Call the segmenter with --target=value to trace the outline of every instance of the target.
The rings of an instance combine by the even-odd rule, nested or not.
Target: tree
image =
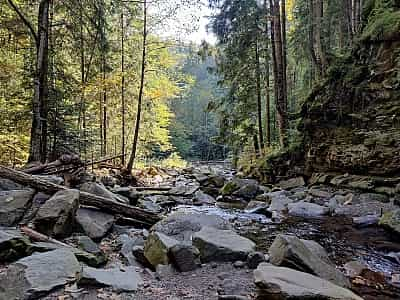
[[[48,106],[47,100],[48,96],[48,46],[49,24],[49,12],[50,0],[44,0],[40,1],[38,13],[38,29],[35,31],[32,24],[22,13],[12,0],[7,1],[20,18],[23,23],[28,29],[36,45],[36,69],[34,79],[34,94],[32,102],[32,119],[30,148],[28,161],[38,161],[45,162],[47,155],[47,128]]]

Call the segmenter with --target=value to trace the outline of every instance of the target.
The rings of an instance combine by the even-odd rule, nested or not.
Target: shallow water
[[[335,263],[338,268],[343,270],[343,266],[347,261],[357,260],[367,265],[371,271],[383,273],[377,278],[370,278],[364,283],[353,284],[353,289],[366,299],[400,299],[400,289],[390,283],[392,274],[400,274],[400,265],[384,256],[389,252],[400,248],[400,244],[395,242],[392,236],[380,227],[372,227],[361,229],[354,228],[351,224],[351,220],[343,217],[327,217],[316,219],[305,219],[289,217],[279,223],[275,222],[263,215],[246,213],[242,210],[221,208],[216,206],[201,206],[203,207],[181,205],[175,208],[174,211],[200,212],[212,215],[217,215],[231,222],[239,233],[253,240],[257,245],[258,250],[266,252],[277,235],[282,233],[296,236],[300,238],[314,240],[321,244],[327,251],[331,260]],[[382,277],[384,282],[376,282]]]

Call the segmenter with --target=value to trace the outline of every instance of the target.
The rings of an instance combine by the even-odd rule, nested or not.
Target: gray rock
[[[26,189],[25,188],[24,186],[14,182],[8,179],[4,178],[0,178],[0,191],[20,190]]]
[[[277,267],[263,262],[254,272],[255,283],[259,289],[258,294],[260,299],[272,299],[276,300],[297,299],[299,300],[310,299],[339,300],[361,300],[363,299],[349,290],[336,285],[328,281],[318,277],[291,269],[283,267]]]
[[[80,188],[81,191],[90,193],[99,196],[110,199],[115,201],[120,202],[126,203],[127,202],[124,198],[117,195],[108,190],[104,185],[99,183],[93,182],[88,182],[81,185]]]
[[[147,259],[144,254],[144,246],[133,246],[131,252],[135,259],[135,261],[141,264],[141,266],[148,267],[152,267],[152,266]]]
[[[107,258],[105,254],[96,243],[92,241],[89,237],[85,236],[79,236],[75,239],[77,240],[78,248],[84,251],[85,252],[92,254],[97,258],[95,265],[101,265],[107,262]]]
[[[283,211],[287,209],[287,205],[294,202],[294,200],[289,198],[287,192],[283,191],[278,191],[274,192],[268,193],[268,195],[271,199],[271,203],[268,209],[270,211],[279,211],[279,212]]]
[[[294,236],[282,235],[278,235],[269,249],[270,261],[273,265],[291,267],[301,271],[307,272],[313,274],[330,281],[340,286],[347,287],[349,286],[349,282],[342,273],[329,263],[328,255],[322,247],[317,243],[313,241],[302,240]]]
[[[333,194],[327,191],[321,189],[315,188],[311,188],[308,192],[311,196],[321,198],[328,199],[332,197],[333,195]]]
[[[64,249],[60,249],[44,253],[39,253],[22,259],[10,265],[4,273],[0,275],[0,299],[32,299],[37,298],[51,291],[56,288],[76,281],[81,271],[81,266],[71,251]]]
[[[157,214],[161,212],[162,210],[161,206],[154,202],[150,200],[144,199],[143,200],[139,200],[137,206],[146,210]]]
[[[169,255],[171,260],[173,264],[178,270],[182,272],[186,272],[191,271],[197,269],[201,265],[199,256],[200,256],[199,250],[193,246],[189,245],[177,244],[170,249]]]
[[[165,234],[158,232],[152,232],[149,236],[145,242],[144,249],[144,254],[146,258],[152,266],[156,267],[161,264],[166,265],[170,263],[169,254],[170,249],[175,246],[179,244],[179,241],[165,235]]]
[[[353,223],[355,227],[362,228],[366,227],[371,226],[377,225],[379,223],[380,215],[365,215],[367,216],[355,217],[353,219]]]
[[[242,261],[236,261],[233,263],[233,267],[236,268],[241,269],[239,268],[244,268],[246,265],[246,263]]]
[[[200,187],[200,186],[201,185],[192,183],[190,184],[185,184],[179,185],[171,189],[169,192],[170,195],[179,196],[190,196],[194,194]]]
[[[78,225],[81,229],[87,235],[95,241],[100,239],[104,237],[109,231],[112,227],[115,221],[114,216],[92,209],[81,208],[77,210],[75,219]]]
[[[86,284],[102,286],[111,287],[114,291],[121,292],[131,292],[136,291],[143,282],[143,280],[139,273],[136,271],[134,267],[115,268],[109,269],[97,269],[89,267],[84,267],[82,277],[79,284]]]
[[[311,218],[320,217],[328,214],[330,210],[329,208],[312,203],[305,202],[301,201],[302,202],[293,203],[289,203],[288,206],[288,211],[289,215],[307,218]]]
[[[232,193],[233,196],[241,198],[248,200],[254,199],[257,195],[259,192],[259,185],[257,184],[247,184],[241,187],[237,190]]]
[[[364,193],[362,194],[361,194],[357,197],[360,202],[364,202],[377,201],[384,203],[386,203],[390,202],[390,200],[388,196],[383,194],[369,193]]]
[[[193,233],[200,231],[202,227],[206,226],[211,227],[218,229],[231,229],[231,226],[229,222],[218,216],[214,215],[210,215],[205,213],[189,212],[175,212],[170,214],[165,218],[153,226],[151,230],[159,232],[178,240],[183,241],[183,240],[190,241]]]
[[[61,177],[53,175],[34,175],[34,177],[50,182],[59,185],[63,185],[64,183],[64,179]]]
[[[70,190],[59,191],[43,204],[39,209],[34,220],[35,226],[39,232],[52,236],[59,237],[65,237],[71,234],[73,229],[74,219],[79,203],[79,191],[70,189]]]
[[[241,188],[246,186],[253,187],[253,188],[249,188],[250,192],[255,187],[257,186],[257,192],[259,189],[258,183],[256,180],[248,179],[246,179],[234,178],[224,184],[220,191],[220,194],[225,196],[227,195],[231,195],[236,191],[237,191]]]
[[[346,270],[346,275],[351,278],[354,278],[361,275],[361,274],[364,270],[368,270],[368,266],[358,261],[349,261],[351,262],[347,262],[344,266],[345,272]]]
[[[379,225],[383,226],[397,233],[398,234],[400,234],[400,209],[396,209],[398,210],[394,210],[387,212],[380,218]]]
[[[251,269],[256,269],[260,263],[265,262],[265,255],[261,252],[250,252],[247,258],[247,266]]]
[[[295,188],[304,186],[305,184],[304,178],[302,177],[295,177],[297,178],[293,178],[286,180],[280,181],[278,184],[279,187],[283,189],[288,190]]]
[[[193,245],[199,249],[200,253],[201,261],[205,263],[212,261],[227,261],[246,260],[249,253],[254,251],[256,245],[250,240],[240,236],[231,230],[220,230],[210,227],[203,227],[200,231],[194,234],[193,239]]]
[[[0,261],[4,262],[13,261],[30,254],[30,244],[29,239],[21,235],[21,233],[17,230],[11,229],[7,229],[3,228],[5,229],[0,229]]]
[[[194,196],[193,203],[196,205],[211,205],[215,204],[216,201],[215,198],[199,190],[199,191],[196,192]]]
[[[265,202],[257,201],[253,200],[251,201],[250,201],[245,209],[246,214],[247,213],[262,214],[270,217],[272,212],[268,211],[269,204]]]
[[[121,248],[120,253],[125,259],[128,263],[130,265],[134,266],[138,266],[138,262],[133,252],[133,248],[136,246],[143,246],[144,244],[144,239],[141,237],[132,237],[126,234],[123,234],[117,238],[122,245]]]
[[[12,226],[17,224],[21,220],[31,201],[34,194],[34,190],[10,190],[8,191],[0,191],[0,226]]]

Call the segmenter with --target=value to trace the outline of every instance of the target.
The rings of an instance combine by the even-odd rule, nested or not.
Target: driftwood
[[[92,206],[107,212],[120,215],[137,220],[143,223],[143,225],[151,226],[160,220],[160,218],[157,214],[135,207],[125,204],[116,202],[113,200],[88,193],[80,191],[80,204],[88,206]],[[61,186],[36,177],[4,166],[0,166],[0,178],[6,178],[18,183],[29,186],[35,189],[48,194],[53,194],[59,191],[67,190],[66,186]]]
[[[48,236],[40,233],[26,226],[21,226],[20,229],[22,232],[32,240],[38,242],[47,242],[55,244],[60,246],[69,248],[73,248],[73,247],[60,241],[59,241]]]
[[[45,173],[55,168],[56,168],[67,165],[73,165],[72,169],[73,168],[76,168],[82,165],[82,161],[80,160],[79,156],[75,155],[62,155],[60,158],[55,161],[46,164],[42,164],[38,165],[25,169],[21,170],[25,173],[30,174],[36,174]]]

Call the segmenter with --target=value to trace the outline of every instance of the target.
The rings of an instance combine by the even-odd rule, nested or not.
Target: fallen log
[[[60,241],[59,241],[48,236],[40,233],[26,226],[21,226],[20,228],[21,232],[22,232],[32,240],[38,242],[47,242],[55,244],[60,246],[69,248],[73,248],[73,247]]]
[[[42,164],[25,169],[21,170],[25,173],[30,174],[35,174],[48,172],[53,169],[56,168],[63,166],[72,164],[74,169],[75,168],[81,165],[82,165],[82,163],[78,155],[62,155],[60,158],[52,162],[46,164]]]
[[[114,214],[118,214],[130,218],[143,222],[143,224],[150,226],[154,224],[160,220],[160,218],[157,214],[135,207],[125,204],[116,202],[110,199],[102,197],[85,192],[80,191],[80,204],[88,206],[92,206],[98,208],[103,211]],[[59,191],[69,189],[67,188],[47,181],[25,173],[4,166],[0,166],[0,178],[5,178],[23,185],[29,186],[39,191],[49,194],[53,194]]]

